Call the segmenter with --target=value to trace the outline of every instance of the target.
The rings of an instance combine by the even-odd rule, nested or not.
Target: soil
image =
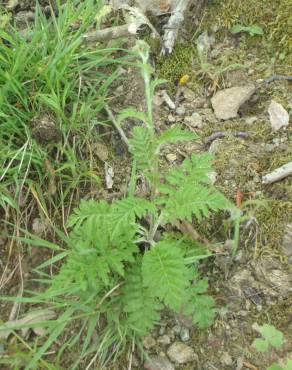
[[[290,81],[275,81],[268,85],[262,85],[240,111],[237,118],[224,121],[217,120],[209,102],[214,93],[223,88],[257,83],[273,74],[291,74],[290,49],[266,36],[252,38],[247,34],[233,35],[218,21],[220,14],[211,18],[218,7],[216,2],[208,6],[195,32],[192,26],[193,18],[189,17],[182,32],[182,37],[170,58],[164,59],[152,48],[158,77],[166,77],[171,81],[167,88],[170,96],[174,101],[178,88],[178,79],[187,73],[190,77],[189,82],[180,88],[177,111],[171,110],[162,99],[161,89],[156,93],[155,116],[158,129],[162,130],[174,123],[180,124],[198,133],[200,139],[190,144],[174,145],[165,148],[162,164],[166,167],[179,163],[190,154],[208,151],[214,155],[215,184],[229,199],[233,199],[241,209],[244,220],[241,225],[240,242],[234,259],[231,255],[230,240],[233,236],[229,220],[223,215],[216,216],[200,225],[194,225],[201,236],[218,245],[213,257],[201,266],[201,271],[209,277],[210,293],[216,301],[218,310],[215,322],[208,330],[202,331],[190,325],[187,318],[166,313],[151,335],[154,344],[146,351],[148,355],[166,356],[169,345],[158,340],[163,335],[168,336],[172,344],[175,340],[181,341],[181,330],[177,330],[177,326],[189,329],[190,337],[185,343],[196,351],[196,361],[174,367],[183,370],[238,370],[242,369],[263,370],[273,363],[292,358],[292,284],[291,265],[292,181],[291,176],[271,185],[264,185],[261,180],[263,175],[292,160],[292,98],[292,86]],[[113,191],[100,190],[98,195],[108,199],[119,196],[125,188],[130,171],[127,150],[115,136],[103,141],[115,172]],[[130,105],[143,109],[144,88],[137,71],[125,68],[125,81],[116,92],[117,97],[112,103],[116,111]],[[6,236],[10,230],[0,230],[0,277],[7,265],[4,295],[17,295],[20,283],[17,272],[18,254],[9,254],[12,249]],[[285,339],[284,348],[259,355],[250,344],[258,336],[251,326],[255,323],[270,323],[283,332]],[[290,114],[290,125],[284,130],[272,131],[267,111],[271,99],[278,100]],[[208,69],[202,66],[196,50],[197,36],[205,30],[215,39],[208,54]],[[34,254],[35,249],[24,254],[22,262],[25,271],[25,284],[29,279],[31,270],[47,258],[43,253]],[[7,319],[11,310],[11,304],[0,303],[2,320]],[[225,136],[205,145],[204,140],[215,132],[225,132]],[[139,353],[135,353],[132,368],[142,370],[143,364]],[[110,369],[128,369],[127,360],[118,364],[114,363]],[[201,119],[192,126],[192,113],[198,113]],[[46,127],[56,139],[53,125]],[[247,133],[246,137],[236,137],[235,132]],[[142,179],[139,191],[144,192]],[[279,56],[286,52],[284,59]],[[36,135],[40,135],[38,125]],[[13,340],[9,348],[13,350]]]

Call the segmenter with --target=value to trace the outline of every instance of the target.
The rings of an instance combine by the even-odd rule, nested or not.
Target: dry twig
[[[280,167],[268,174],[264,176],[263,175],[262,182],[264,184],[271,184],[275,182],[283,179],[290,175],[292,175],[292,162],[290,162]]]
[[[128,148],[130,147],[130,145],[128,139],[123,130],[121,126],[117,121],[112,111],[108,105],[107,106],[106,104],[105,109],[107,113],[109,118],[120,135],[121,138]]]
[[[163,38],[163,45],[162,54],[168,55],[172,52],[178,33],[184,19],[184,14],[190,4],[192,0],[179,0],[172,13],[165,28],[165,32]]]

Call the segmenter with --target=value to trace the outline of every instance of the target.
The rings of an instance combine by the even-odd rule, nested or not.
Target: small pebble
[[[166,157],[169,162],[175,162],[177,159],[177,155],[174,153],[169,153],[171,154],[167,154]]]
[[[161,326],[159,330],[159,335],[164,335],[165,333],[165,326]]]
[[[222,364],[223,365],[229,366],[232,365],[233,361],[229,353],[227,352],[223,352],[222,357],[221,355],[220,361]]]
[[[202,118],[199,113],[195,112],[190,116],[185,117],[185,122],[192,127],[197,128],[202,128]]]
[[[179,106],[176,110],[176,114],[180,116],[181,116],[185,115],[186,111],[185,107],[183,106]]]
[[[214,185],[217,179],[218,173],[214,171],[212,171],[208,173],[208,176],[210,180],[212,185]]]
[[[184,327],[183,326],[180,332],[180,338],[183,342],[187,342],[190,338],[190,334],[189,329],[188,329]]]
[[[240,356],[237,360],[237,363],[236,370],[242,370],[243,366],[243,360]]]
[[[163,345],[167,345],[171,343],[171,339],[170,338],[168,335],[163,335],[159,337],[158,337],[157,341],[158,343]]]
[[[168,117],[168,121],[169,123],[173,123],[176,122],[176,119],[173,114],[169,114]]]
[[[146,336],[144,339],[143,344],[144,348],[149,349],[155,346],[156,345],[156,341],[155,340],[152,336],[148,335],[150,336]]]
[[[148,361],[144,363],[144,369],[149,370],[175,370],[174,366],[171,363],[166,357],[164,354],[164,356],[158,355],[160,356],[150,356]]]
[[[178,364],[184,364],[198,359],[198,357],[192,348],[183,343],[179,342],[174,342],[169,348],[167,352],[167,354],[172,361]]]
[[[246,118],[245,122],[250,125],[251,125],[256,122],[258,118],[256,116],[253,116]]]
[[[178,324],[174,326],[173,329],[174,333],[176,334],[180,334],[181,330],[181,326]]]

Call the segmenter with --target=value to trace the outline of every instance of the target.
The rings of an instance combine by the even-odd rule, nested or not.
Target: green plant
[[[236,25],[234,25],[230,30],[231,33],[236,34],[244,32],[249,34],[250,36],[263,35],[264,33],[262,28],[258,26],[254,25],[250,26],[245,26],[238,24]]]
[[[45,215],[51,218],[58,217],[65,204],[72,200],[71,196],[77,188],[96,188],[99,184],[97,159],[92,148],[100,136],[96,127],[102,122],[98,115],[104,107],[110,85],[118,76],[113,65],[119,61],[114,49],[106,49],[101,45],[83,45],[83,37],[87,30],[95,26],[97,16],[103,13],[103,1],[88,0],[84,3],[74,0],[66,1],[66,7],[58,5],[58,18],[53,13],[48,19],[37,6],[34,24],[23,33],[19,32],[16,26],[6,21],[5,27],[0,28],[0,169],[1,192],[0,197],[0,206],[6,207],[16,203],[24,203],[32,198],[36,199],[40,208],[51,210]],[[113,66],[110,74],[106,69],[109,65]]]
[[[137,341],[151,330],[160,317],[161,311],[165,308],[191,316],[199,328],[204,328],[211,324],[215,313],[214,300],[206,294],[208,287],[207,279],[200,278],[197,267],[198,261],[210,255],[206,249],[185,235],[163,232],[162,226],[177,219],[191,222],[194,217],[199,220],[210,215],[214,211],[235,209],[233,205],[218,191],[212,186],[209,176],[212,158],[209,154],[194,155],[175,168],[163,173],[159,165],[159,156],[161,147],[166,144],[197,139],[197,135],[182,129],[176,125],[157,135],[152,113],[153,96],[155,89],[163,81],[151,78],[152,71],[148,61],[148,45],[139,41],[133,53],[142,60],[138,63],[145,83],[146,112],[139,112],[132,108],[122,111],[118,118],[119,125],[128,117],[135,118],[140,122],[132,129],[132,136],[129,140],[133,161],[132,177],[127,196],[110,204],[105,201],[83,200],[70,216],[67,226],[72,232],[67,236],[56,230],[59,236],[67,246],[67,250],[36,238],[22,241],[50,248],[56,252],[55,256],[37,268],[37,272],[41,274],[40,282],[49,286],[43,293],[31,292],[31,297],[26,298],[25,302],[50,304],[52,309],[62,311],[58,319],[47,323],[47,338],[32,361],[27,365],[27,369],[33,368],[41,357],[63,332],[66,326],[70,328],[75,320],[79,331],[64,344],[60,351],[73,346],[79,341],[81,348],[78,358],[72,368],[76,368],[81,360],[93,352],[97,352],[99,363],[105,363],[111,356],[114,360],[129,341]],[[142,172],[148,182],[150,194],[146,199],[135,195],[137,171]],[[51,277],[43,269],[52,264],[56,265],[60,261],[64,261],[58,272]],[[158,238],[159,229],[163,234]]]
[[[252,345],[257,351],[262,353],[266,352],[271,348],[278,349],[282,347],[284,340],[283,333],[275,328],[273,325],[265,324],[262,327],[254,323],[253,328],[261,334],[261,338],[257,338],[253,341]],[[292,370],[292,360],[288,359],[284,367],[280,365],[275,363],[269,366],[267,370]]]

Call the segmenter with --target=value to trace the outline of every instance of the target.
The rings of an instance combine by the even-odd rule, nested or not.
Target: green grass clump
[[[103,109],[110,85],[117,75],[113,66],[110,74],[105,71],[106,66],[115,64],[114,50],[103,49],[102,45],[96,45],[92,48],[82,45],[83,34],[91,27],[95,25],[95,19],[102,7],[102,2],[89,0],[84,3],[73,1],[66,2],[66,7],[58,6],[58,17],[53,16],[48,19],[37,7],[34,24],[23,35],[13,25],[8,24],[0,32],[0,170],[1,188],[0,205],[5,208],[13,207],[17,210],[21,196],[27,200],[33,196],[45,211],[48,206],[58,215],[67,198],[78,188],[96,187],[99,183],[97,161],[91,153],[92,144],[98,139],[97,127],[100,123],[97,114]]]

